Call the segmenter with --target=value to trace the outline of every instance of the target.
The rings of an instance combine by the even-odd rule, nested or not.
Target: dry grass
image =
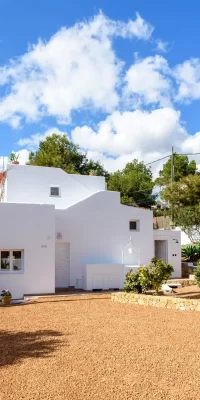
[[[183,399],[187,400],[200,399],[200,342],[199,337],[200,313],[192,312],[186,312],[125,304],[111,303],[109,295],[92,295],[90,296],[79,296],[47,298],[27,305],[4,308],[0,308],[1,329],[0,336],[0,399],[29,400],[143,400],[174,400]]]

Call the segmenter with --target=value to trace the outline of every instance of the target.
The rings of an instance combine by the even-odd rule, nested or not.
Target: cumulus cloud
[[[180,123],[180,113],[171,108],[161,108],[150,112],[138,110],[133,111],[121,112],[116,111],[109,116],[103,121],[98,124],[96,131],[92,130],[89,126],[77,127],[71,132],[72,138],[75,142],[79,143],[81,147],[91,150],[109,154],[113,156],[117,156],[121,154],[129,154],[137,151],[144,155],[155,151],[155,147],[160,153],[164,152],[171,147],[172,143],[178,147],[182,141],[188,135]]]
[[[157,55],[153,57],[149,57],[142,59],[138,58],[136,53],[134,63],[129,69],[126,74],[125,79],[127,85],[125,91],[132,97],[133,101],[139,103],[148,105],[151,104],[156,103],[162,106],[167,106],[171,105],[171,101],[172,85],[171,81],[169,77],[170,71],[167,60],[161,56]]]
[[[193,135],[188,135],[187,139],[184,141],[183,142],[181,146],[182,151],[188,152],[191,153],[200,153],[200,132],[197,132]]]
[[[183,100],[189,101],[193,99],[199,99],[200,97],[200,59],[198,58],[192,58],[189,60],[187,60],[180,64],[175,67],[173,73],[175,78],[178,85],[178,92],[176,98],[177,101],[185,101]]]
[[[151,111],[143,111],[139,110],[122,112],[116,111],[103,120],[97,125],[95,130],[88,125],[78,126],[70,132],[71,139],[85,151],[87,151],[88,158],[102,163],[109,172],[113,172],[124,168],[126,164],[134,159],[142,160],[147,164],[171,154],[171,147],[174,146],[176,152],[181,153],[189,152],[191,153],[200,152],[200,131],[191,137],[181,122],[181,116],[180,112],[173,109],[165,107]],[[40,141],[55,133],[62,135],[67,133],[55,128],[51,128],[47,130],[19,140],[18,145],[24,148],[18,152],[20,155],[20,163],[24,164],[28,159],[29,151],[37,149]],[[167,159],[152,164],[151,167],[155,178],[163,164]],[[200,161],[200,157],[194,157],[198,164]]]
[[[49,128],[49,129],[42,133],[38,133],[34,134],[29,137],[21,138],[18,142],[17,144],[21,147],[23,147],[23,146],[30,151],[34,151],[37,150],[38,147],[40,142],[44,140],[49,136],[51,136],[54,134],[63,135],[67,133],[65,132],[64,132],[55,127],[53,128]]]
[[[123,64],[117,57],[112,46],[113,37],[118,36],[125,38],[134,38],[148,40],[154,28],[137,14],[135,20],[130,20],[126,23],[121,21],[114,21],[100,13],[89,21],[76,24],[69,28],[62,28],[46,42],[41,40],[35,45],[31,47],[27,53],[15,60],[11,60],[9,64],[0,68],[0,83],[5,89],[5,95],[0,100],[0,121],[7,121],[15,128],[19,127],[22,117],[28,122],[36,121],[45,116],[52,116],[59,120],[69,122],[72,110],[87,109],[91,107],[95,109],[101,109],[110,113],[119,104],[119,95],[117,91]]]
[[[53,117],[58,124],[69,124],[73,122],[74,129],[70,133],[69,126],[67,130],[72,140],[89,153],[88,157],[102,162],[109,171],[122,169],[126,163],[136,158],[147,163],[170,153],[173,143],[177,152],[192,152],[199,151],[200,135],[199,131],[193,136],[188,134],[180,119],[180,111],[173,109],[178,103],[200,98],[200,59],[190,59],[176,66],[169,65],[167,59],[160,55],[141,58],[135,53],[133,64],[127,67],[124,61],[119,59],[114,48],[114,38],[117,37],[149,41],[149,45],[156,44],[158,52],[166,52],[169,44],[159,39],[152,38],[153,26],[147,22],[137,13],[135,19],[127,22],[112,20],[100,12],[90,20],[78,23],[71,27],[63,27],[47,41],[39,40],[37,44],[30,46],[27,52],[19,58],[11,60],[7,65],[0,67],[0,85],[3,95],[0,99],[0,121],[8,122],[14,130],[24,123],[38,122],[45,117]],[[56,127],[42,132],[38,129],[36,134],[22,138],[18,141],[20,160],[22,164],[27,162],[29,151],[37,149],[39,142],[55,132],[61,135],[66,133]],[[75,126],[74,111],[86,111],[91,109],[93,113],[101,111],[106,116],[94,127],[94,120],[91,124]],[[157,173],[161,166],[162,162],[152,166],[153,172]]]
[[[153,111],[143,111],[139,110],[124,112],[115,111],[104,120],[100,122],[94,131],[90,126],[77,127],[71,132],[72,140],[77,143],[83,148],[88,151],[88,155],[93,159],[101,161],[110,172],[121,169],[129,162],[135,158],[148,163],[170,154],[172,145],[174,145],[177,152],[181,152],[183,143],[190,137],[181,123],[181,117],[180,112],[170,108],[161,108]],[[152,171],[156,177],[161,168],[163,161],[152,164]]]

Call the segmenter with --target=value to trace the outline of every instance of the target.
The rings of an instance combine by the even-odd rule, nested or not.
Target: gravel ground
[[[125,304],[111,303],[109,295],[90,295],[84,296],[59,297],[40,299],[33,303],[0,308],[1,329],[0,334],[0,399],[29,400],[148,400],[154,399],[165,400],[195,400],[200,398],[200,342],[199,337],[200,313],[188,312]]]

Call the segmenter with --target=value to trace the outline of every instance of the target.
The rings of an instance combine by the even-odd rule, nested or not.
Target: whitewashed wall
[[[105,177],[93,176],[73,175],[65,173],[62,169],[45,167],[18,165],[13,165],[9,168],[6,189],[6,200],[9,202],[21,203],[50,204],[54,204],[56,208],[62,209],[68,207],[81,200],[99,191],[105,190]],[[60,197],[50,197],[50,186],[60,186]]]
[[[21,272],[0,272],[0,290],[5,289],[10,289],[14,298],[21,298],[26,293],[51,293],[55,291],[55,210],[54,206],[46,205],[39,205],[0,203],[0,249],[24,249],[24,270]]]
[[[177,227],[176,229],[177,231],[181,231],[181,244],[184,245],[188,245],[193,243],[200,242],[200,234],[194,229],[190,229],[187,235],[184,231],[182,231],[180,227]]]
[[[172,276],[172,277],[179,278],[181,277],[181,232],[176,230],[165,230],[159,229],[153,231],[154,240],[167,240],[168,244],[168,263],[172,265],[174,268],[174,272]],[[175,242],[178,241],[178,243]]]
[[[120,264],[86,264],[84,270],[84,289],[90,291],[94,289],[101,289],[105,290],[112,289],[122,289],[124,284],[125,279],[124,270],[124,265]]]
[[[104,192],[97,193],[75,205],[65,210],[56,210],[56,233],[62,233],[62,242],[70,242],[70,285],[75,286],[77,279],[81,279],[84,275],[84,264],[122,264],[122,247],[126,246],[131,235],[133,244],[141,249],[140,254],[140,262],[147,265],[154,254],[153,231],[153,225],[152,212],[147,210],[120,205],[120,195],[116,192]],[[132,219],[140,219],[140,231],[129,231],[129,221]]]

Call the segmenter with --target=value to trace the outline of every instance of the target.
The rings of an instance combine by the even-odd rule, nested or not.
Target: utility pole
[[[171,188],[173,187],[174,179],[174,147],[172,146],[171,164]],[[171,205],[171,212],[172,222],[172,226],[174,223],[174,211],[173,202]]]

